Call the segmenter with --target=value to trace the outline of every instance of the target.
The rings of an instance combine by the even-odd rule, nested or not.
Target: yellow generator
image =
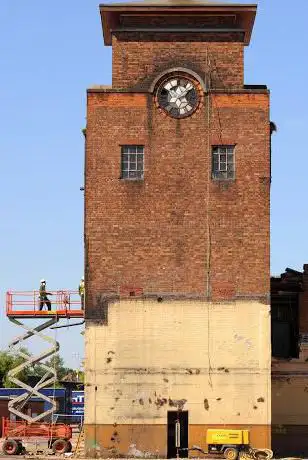
[[[207,429],[206,441],[208,445],[208,453],[219,453],[223,454],[226,459],[231,460],[236,460],[240,451],[246,451],[249,447],[249,430],[218,429]]]
[[[273,458],[273,454],[272,450],[265,448],[255,448],[250,446],[249,430],[221,429],[207,429],[206,442],[208,446],[208,451],[206,452],[198,446],[195,445],[188,449],[188,451],[199,451],[207,456],[215,454],[223,455],[228,460],[236,460],[240,454],[241,460],[270,460]]]

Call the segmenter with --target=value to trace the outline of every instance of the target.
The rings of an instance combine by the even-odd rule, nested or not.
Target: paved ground
[[[10,456],[4,455],[0,450],[0,459],[24,460],[22,459],[31,460],[63,460],[67,459],[68,460],[71,458],[71,460],[96,460],[98,459],[90,458],[78,457],[77,459],[73,457],[62,455],[64,456],[45,455],[41,454],[35,455],[26,455]],[[271,460],[308,460],[308,458],[292,457],[287,457],[283,458],[274,458]],[[121,457],[121,460],[136,460],[136,458],[125,457]],[[204,460],[204,458],[192,457],[188,460]],[[206,460],[217,460],[217,457],[207,457]],[[120,460],[117,458],[107,458],[103,460]],[[154,460],[167,460],[165,459],[151,459]],[[138,459],[141,460],[143,459]]]
[[[41,455],[30,455],[9,456],[3,455],[0,451],[0,459],[23,460],[21,459],[32,460],[62,460],[72,458],[70,457],[62,456],[60,457],[52,455],[47,456]],[[285,458],[278,459],[273,458],[272,460],[308,460],[308,459],[296,457],[287,457]],[[121,458],[121,460],[136,460],[136,458]],[[213,458],[208,457],[207,460],[217,460],[217,457]],[[103,459],[106,460],[119,460],[118,458],[114,459],[115,458],[110,458],[108,459]],[[199,459],[195,456],[193,460],[197,460]],[[78,460],[83,460],[82,458],[78,457]],[[88,460],[98,460],[96,459],[85,459]],[[167,460],[165,459],[154,459],[157,460]],[[1,443],[1,438],[0,440],[0,445]],[[201,459],[199,460],[203,460],[205,459]]]
[[[46,460],[44,459],[53,460],[62,460],[66,459],[68,460],[72,457],[68,456],[64,456],[58,457],[59,456],[49,455],[47,456],[43,454],[39,455],[27,455],[9,456],[2,454],[2,447],[3,439],[0,438],[0,459],[20,460],[24,459],[31,460]],[[308,460],[308,459],[300,459],[297,457],[289,457],[284,459],[279,459],[282,460]],[[217,460],[217,456],[213,459],[209,458],[208,456],[206,460]],[[136,460],[137,459],[132,459],[127,458],[123,459],[120,460]],[[109,459],[106,460],[118,460],[120,459],[113,459]],[[92,459],[87,459],[87,460],[91,460]],[[271,459],[274,460],[278,460],[276,459]],[[157,459],[155,460],[159,460],[161,459]]]

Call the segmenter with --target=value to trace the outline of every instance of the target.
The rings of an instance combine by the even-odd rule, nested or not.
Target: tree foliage
[[[0,386],[7,388],[17,387],[14,383],[9,380],[8,373],[10,370],[23,363],[26,360],[16,352],[6,351],[0,351]],[[83,373],[79,371],[79,377],[77,380],[77,371],[74,370],[65,366],[63,358],[58,355],[55,355],[45,362],[46,365],[56,370],[57,376],[57,380],[56,385],[57,387],[61,386],[60,382],[67,377],[71,377],[71,380],[76,381],[83,377]],[[31,385],[34,380],[38,381],[45,373],[45,369],[39,364],[30,366],[20,372],[16,377],[20,380]],[[20,351],[24,354],[31,356],[31,353],[25,348],[21,348]]]
[[[2,386],[7,387],[15,387],[16,385],[12,382],[10,380],[7,374],[12,369],[23,363],[26,360],[16,352],[10,352],[0,351],[0,379]],[[22,381],[27,381],[28,377],[30,373],[30,369],[25,369],[15,376]],[[20,352],[29,356],[31,355],[26,348],[20,348]]]

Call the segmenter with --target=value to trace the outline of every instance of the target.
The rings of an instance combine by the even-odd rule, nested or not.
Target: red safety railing
[[[69,426],[61,423],[57,424],[46,423],[42,422],[34,422],[30,424],[24,421],[12,421],[7,418],[2,417],[2,437],[9,438],[41,437],[44,437],[52,439],[60,438],[65,439],[70,439],[72,436],[72,428]]]
[[[8,291],[6,294],[6,312],[7,316],[16,317],[44,317],[53,315],[60,317],[84,317],[84,312],[81,307],[81,300],[78,291],[63,290],[53,291],[49,291],[51,295],[47,294],[48,301],[42,300],[40,298],[38,289],[33,291]],[[47,308],[50,304],[50,310]]]

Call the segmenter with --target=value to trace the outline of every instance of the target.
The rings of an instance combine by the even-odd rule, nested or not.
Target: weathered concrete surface
[[[270,347],[270,319],[268,306],[256,301],[244,301],[213,304],[202,301],[166,301],[160,302],[140,299],[115,302],[109,305],[108,326],[88,322],[86,326],[86,411],[85,415],[86,447],[88,454],[96,452],[100,457],[112,454],[127,455],[132,445],[149,456],[166,456],[167,442],[167,412],[179,408],[189,412],[189,445],[196,444],[206,449],[205,434],[207,427],[227,425],[251,429],[252,443],[255,447],[270,447],[271,400],[270,387],[271,364]]]

